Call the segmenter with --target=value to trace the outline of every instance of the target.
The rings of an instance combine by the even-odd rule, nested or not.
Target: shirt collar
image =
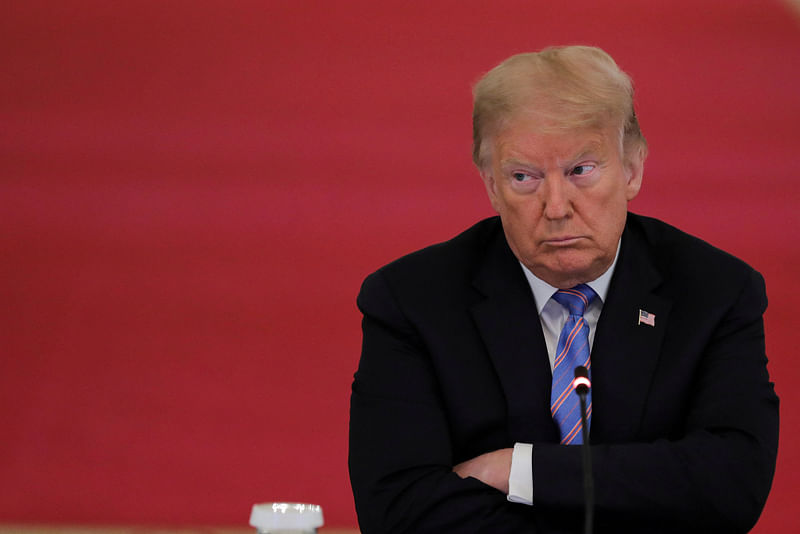
[[[544,307],[553,295],[558,289],[545,282],[537,277],[526,267],[521,262],[520,264],[533,293],[537,307],[538,313],[541,314]],[[603,303],[605,301],[612,276],[619,256],[621,239],[618,244],[615,256],[611,265],[601,276],[594,280],[587,283],[595,292]]]

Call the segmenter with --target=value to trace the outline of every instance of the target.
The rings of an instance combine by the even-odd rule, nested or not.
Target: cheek
[[[604,247],[610,247],[615,246],[624,228],[627,214],[627,202],[624,200],[614,202],[603,215],[603,221],[600,230]]]
[[[513,199],[508,199],[504,204],[507,217],[520,226],[527,227],[535,225],[536,219],[538,221],[536,204],[529,198],[517,198]]]
[[[618,239],[618,235],[625,223],[627,211],[627,202],[624,196],[619,189],[615,194],[590,197],[584,197],[580,203],[576,203],[576,223],[583,226],[594,236],[594,240],[605,247],[609,243]]]
[[[526,202],[506,206],[507,210],[503,218],[504,225],[508,226],[508,232],[515,243],[517,250],[527,256],[537,250],[537,239],[544,231],[541,227],[542,218],[541,213],[536,204],[531,202]]]

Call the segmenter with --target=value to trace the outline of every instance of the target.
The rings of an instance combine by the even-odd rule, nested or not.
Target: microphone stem
[[[585,515],[584,534],[592,534],[593,526],[594,498],[593,478],[591,462],[591,448],[589,444],[589,432],[586,414],[586,392],[579,392],[582,431],[583,437],[582,456],[584,479]]]

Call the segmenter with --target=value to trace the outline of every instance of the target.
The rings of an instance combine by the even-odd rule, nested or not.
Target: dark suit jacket
[[[357,512],[363,533],[579,532],[582,523],[583,495],[580,447],[558,445],[558,433],[550,413],[551,371],[535,302],[519,263],[507,245],[498,217],[484,220],[452,240],[401,258],[366,278],[357,301],[363,315],[363,351],[352,389],[349,464]],[[777,451],[778,401],[767,375],[762,314],[767,306],[763,279],[756,271],[728,254],[656,220],[629,214],[622,240],[620,256],[598,324],[592,351],[593,407],[591,438],[596,499],[596,532],[745,532],[756,522],[770,489]],[[534,507],[506,502],[506,496],[473,478],[460,479],[451,466],[486,452],[512,446],[517,442],[533,443]],[[637,323],[640,309],[655,315],[655,327]]]

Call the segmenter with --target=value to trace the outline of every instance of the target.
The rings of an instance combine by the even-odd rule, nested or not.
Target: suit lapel
[[[597,328],[591,355],[593,391],[592,442],[619,442],[635,438],[639,430],[648,393],[658,362],[672,301],[654,293],[662,280],[644,238],[629,221],[622,242],[622,249]],[[498,220],[497,230],[486,251],[483,262],[477,272],[474,285],[486,297],[471,308],[473,318],[489,353],[506,398],[511,440],[525,442],[558,442],[558,431],[550,413],[551,372],[540,321],[530,289],[518,261],[509,248]],[[655,316],[654,326],[639,323],[640,310]]]
[[[671,301],[657,295],[653,292],[660,283],[661,278],[648,252],[645,240],[631,225],[629,217],[618,262],[599,321],[591,354],[593,391],[592,442],[626,441],[635,438],[639,430],[649,389],[656,369],[671,306]],[[655,316],[653,326],[639,322],[640,310]]]
[[[474,282],[475,286],[486,298],[472,307],[473,318],[489,353],[506,398],[510,437],[512,441],[529,442],[558,440],[558,433],[549,410],[551,379],[551,373],[542,330],[533,296],[518,261],[509,248],[498,222],[498,230],[487,250]]]

